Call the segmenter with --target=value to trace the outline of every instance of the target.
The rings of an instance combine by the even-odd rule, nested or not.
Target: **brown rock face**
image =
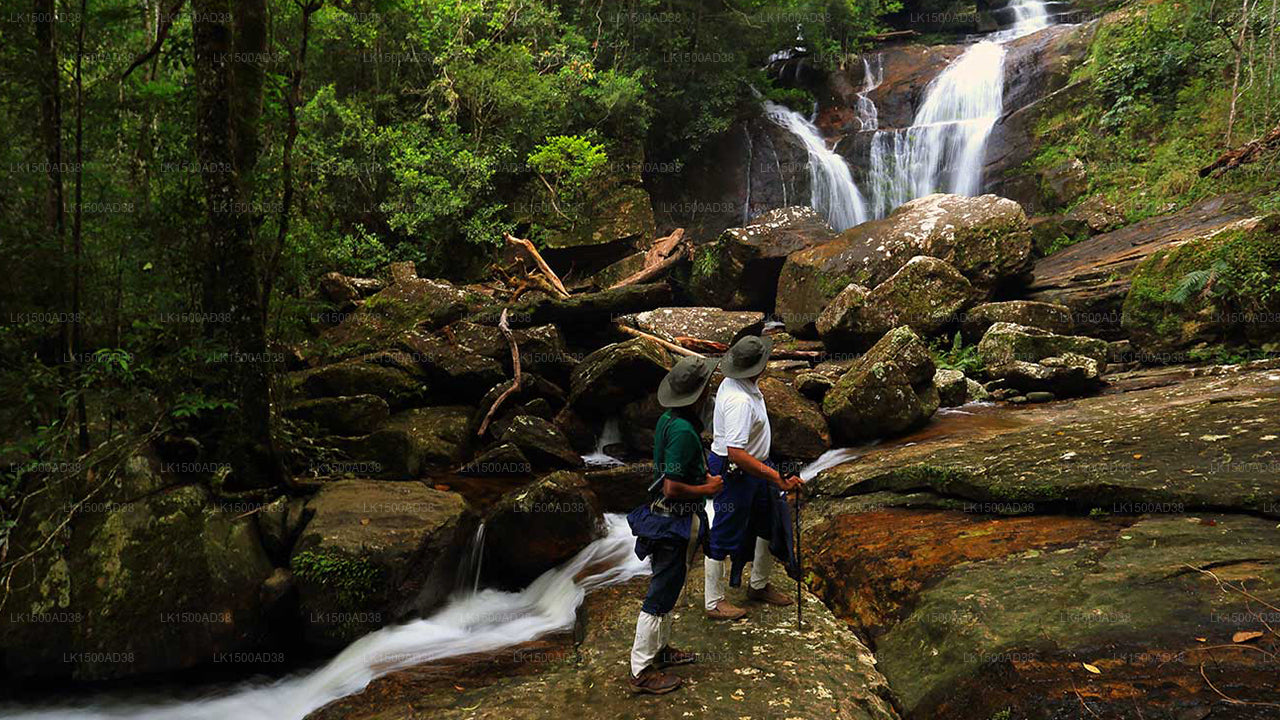
[[[985,303],[969,309],[965,314],[962,329],[964,340],[971,344],[977,343],[991,326],[998,322],[1003,322],[1032,327],[1063,335],[1071,334],[1074,328],[1070,309],[1065,306],[1052,303],[1016,300],[1003,302]]]
[[[768,410],[772,435],[772,455],[776,458],[787,460],[812,461],[831,447],[831,439],[826,420],[820,411],[819,405],[805,397],[790,385],[778,379],[765,376],[759,383]]]

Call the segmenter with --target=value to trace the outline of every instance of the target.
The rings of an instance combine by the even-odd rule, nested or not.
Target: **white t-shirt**
[[[765,461],[769,458],[771,446],[771,430],[763,395],[755,383],[748,379],[725,378],[720,384],[715,398],[712,451],[719,455],[727,457],[730,446],[743,449],[758,460]]]

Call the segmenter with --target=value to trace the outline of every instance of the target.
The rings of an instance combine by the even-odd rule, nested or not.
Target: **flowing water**
[[[768,101],[764,102],[765,116],[788,131],[800,141],[808,154],[811,188],[810,206],[825,217],[835,230],[844,230],[869,219],[866,201],[854,181],[849,166],[842,157],[828,147],[825,140],[814,124],[798,113],[782,105]]]
[[[377,631],[359,639],[319,669],[270,682],[248,683],[212,692],[200,699],[184,701],[94,698],[91,705],[37,709],[0,706],[0,717],[23,720],[298,720],[332,701],[360,691],[376,678],[403,668],[450,657],[496,650],[573,627],[576,611],[586,593],[603,586],[619,583],[648,572],[648,564],[637,559],[633,551],[634,541],[624,517],[609,514],[607,535],[585,548],[563,566],[543,574],[523,591],[512,593],[489,589],[457,596],[433,616]]]
[[[612,467],[622,465],[622,461],[608,454],[606,450],[609,446],[621,444],[620,424],[617,418],[610,418],[604,423],[593,452],[582,457],[585,464],[592,467]]]
[[[912,199],[939,192],[971,196],[981,194],[986,142],[1003,109],[1004,66],[1007,42],[1047,27],[1051,23],[1046,4],[1038,0],[1015,0],[1007,6],[1014,18],[1013,26],[972,45],[930,82],[910,127],[895,129],[868,128],[864,118],[876,116],[863,108],[867,93],[881,81],[865,58],[864,65],[868,80],[858,99],[858,112],[864,130],[873,130],[867,183],[871,216],[885,217],[895,208]]]

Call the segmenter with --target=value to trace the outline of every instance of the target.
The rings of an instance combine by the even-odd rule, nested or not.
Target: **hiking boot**
[[[748,600],[765,603],[777,606],[787,606],[794,603],[794,599],[774,589],[771,583],[761,589],[757,589],[748,587],[746,595]]]
[[[741,619],[747,615],[747,611],[731,604],[725,600],[720,600],[713,609],[706,611],[707,618],[714,620],[726,620],[731,621]]]
[[[681,651],[668,645],[660,650],[656,658],[656,667],[665,667],[689,664],[696,662],[696,653]]]
[[[642,670],[639,675],[630,678],[630,686],[633,692],[639,694],[650,694],[659,695],[669,693],[681,687],[683,681],[680,677],[659,671],[655,666],[651,665]]]

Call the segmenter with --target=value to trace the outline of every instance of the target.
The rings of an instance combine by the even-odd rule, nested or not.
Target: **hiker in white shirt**
[[[748,557],[753,561],[746,599],[777,605],[790,605],[794,600],[769,585],[775,549],[771,550],[770,538],[775,536],[774,518],[778,516],[776,503],[785,504],[785,493],[798,487],[802,480],[793,475],[784,478],[770,462],[771,431],[764,398],[757,384],[767,365],[773,342],[765,338],[746,335],[733,345],[722,360],[720,368],[726,378],[720,384],[715,401],[713,442],[708,458],[708,472],[723,476],[724,487],[714,500],[714,516],[705,566],[705,608],[709,618],[721,620],[734,620],[744,616],[746,611],[728,602],[725,596],[725,567],[727,559],[734,558],[736,567]]]

